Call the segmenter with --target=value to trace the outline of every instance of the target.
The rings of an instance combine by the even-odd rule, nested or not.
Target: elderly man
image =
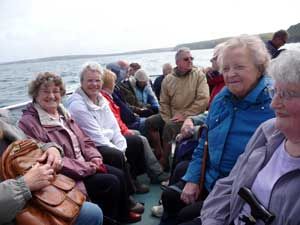
[[[280,53],[280,52],[284,50],[284,49],[279,50],[279,48],[283,46],[287,41],[288,37],[288,35],[287,31],[283,30],[278,30],[280,31],[275,32],[272,38],[272,40],[269,40],[266,44],[266,46],[270,54],[272,59],[277,57]]]
[[[162,141],[163,139],[163,145],[160,152],[156,152],[156,156],[160,158],[160,162],[166,171],[169,167],[168,157],[171,151],[171,142],[179,132],[184,120],[189,116],[197,115],[205,111],[208,105],[209,97],[209,90],[205,75],[197,68],[193,66],[193,58],[189,49],[187,48],[181,48],[176,53],[175,58],[177,67],[163,80],[161,89],[160,100],[160,114],[149,117],[146,121],[146,125],[151,143],[156,144],[160,144],[159,131],[163,127]]]

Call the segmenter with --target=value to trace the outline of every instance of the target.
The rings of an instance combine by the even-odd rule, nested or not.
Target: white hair
[[[268,69],[268,74],[272,76],[275,80],[276,81],[292,83],[300,84],[300,51],[298,50],[286,50],[282,52],[281,52],[279,56],[272,60],[270,65]]]
[[[84,75],[87,71],[91,71],[95,72],[93,71],[100,73],[101,76],[103,73],[103,69],[99,63],[95,62],[87,62],[83,64],[80,72],[80,82],[84,81],[83,80]]]
[[[242,48],[246,48],[249,52],[253,61],[254,65],[257,67],[261,74],[265,73],[266,69],[269,64],[270,60],[270,56],[266,48],[264,43],[258,36],[248,35],[240,35],[242,36],[232,38],[226,41],[221,49],[218,59],[218,63],[220,66],[221,72],[223,68],[224,52],[225,53],[232,50],[233,49],[241,47]]]

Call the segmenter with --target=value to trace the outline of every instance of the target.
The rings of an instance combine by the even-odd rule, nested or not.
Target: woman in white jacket
[[[105,162],[124,171],[127,177],[129,190],[133,193],[136,191],[136,187],[132,182],[131,176],[135,182],[136,176],[145,173],[145,161],[142,141],[138,138],[134,136],[125,138],[121,133],[119,126],[110,108],[107,100],[101,95],[100,91],[102,87],[102,82],[101,78],[102,70],[99,64],[95,63],[86,63],[83,67],[80,77],[81,87],[78,88],[73,95],[68,98],[66,104],[72,116],[76,122],[81,128],[94,142],[103,157]],[[139,186],[143,193],[148,191],[148,187],[143,186]],[[126,164],[126,159],[130,166],[130,175]]]

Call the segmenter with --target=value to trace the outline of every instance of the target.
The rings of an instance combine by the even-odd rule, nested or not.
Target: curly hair
[[[28,94],[34,99],[38,96],[38,93],[42,85],[47,85],[54,82],[55,86],[59,86],[60,90],[61,96],[64,96],[66,92],[66,90],[63,81],[61,77],[53,73],[49,72],[42,72],[44,73],[39,73],[34,80],[32,80],[29,84]]]

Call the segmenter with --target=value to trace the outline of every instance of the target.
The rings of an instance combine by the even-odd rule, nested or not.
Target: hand
[[[180,197],[183,202],[187,204],[189,204],[193,203],[198,199],[200,190],[199,189],[199,185],[194,183],[188,182],[185,186]]]
[[[51,166],[51,168],[55,170],[55,171],[59,171],[62,167],[62,159],[60,153],[58,149],[54,147],[49,147],[44,153],[37,161],[41,163],[45,162]]]
[[[184,121],[184,122],[181,128],[181,132],[182,138],[187,138],[192,136],[194,132],[194,125],[192,119],[188,118]]]
[[[87,164],[91,169],[91,174],[95,174],[97,172],[97,168],[98,168],[96,164],[92,162],[86,162]]]
[[[130,136],[135,135],[134,131],[132,130],[127,130],[127,133],[126,131],[125,135],[129,135]]]
[[[178,114],[176,115],[170,119],[172,120],[170,121],[177,122],[182,122],[186,119],[185,118],[182,114]]]
[[[100,158],[93,158],[89,161],[91,162],[97,166],[97,168],[101,166],[103,164],[103,160]]]
[[[49,185],[53,179],[54,177],[54,170],[49,166],[51,165],[47,164],[42,165],[38,163],[37,163],[24,175],[24,179],[27,186],[30,190],[31,192],[34,191],[39,190]]]

